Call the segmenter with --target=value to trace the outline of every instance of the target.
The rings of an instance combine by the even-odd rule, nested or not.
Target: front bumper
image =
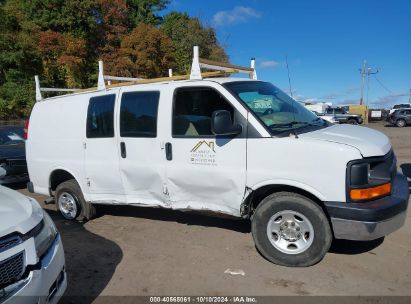
[[[0,302],[6,304],[35,303],[39,304],[52,303],[50,304],[57,303],[66,290],[67,284],[67,278],[65,270],[65,262],[63,246],[59,234],[52,245],[49,249],[47,253],[42,259],[37,267],[29,273],[27,277],[12,285],[5,288],[7,293],[5,301],[0,296]]]
[[[402,227],[405,222],[410,191],[407,179],[403,174],[397,174],[392,183],[392,191],[390,196],[381,198],[370,202],[361,203],[329,202],[325,203],[326,209],[330,217],[335,239],[362,240],[373,240],[387,235]]]

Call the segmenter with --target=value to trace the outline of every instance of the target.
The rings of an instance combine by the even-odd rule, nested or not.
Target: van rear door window
[[[107,138],[114,137],[114,114],[115,94],[108,95],[95,97],[90,98],[88,109],[86,134],[87,138]]]
[[[160,93],[157,91],[146,91],[144,92],[131,92],[123,93],[121,101],[120,120],[120,133],[121,137],[147,137],[152,138],[157,136],[157,117],[159,98]]]

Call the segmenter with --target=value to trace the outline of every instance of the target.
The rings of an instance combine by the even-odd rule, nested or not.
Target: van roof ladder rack
[[[177,80],[200,80],[204,78],[219,77],[223,77],[231,74],[242,73],[248,74],[251,79],[257,79],[257,75],[255,65],[255,59],[251,58],[251,67],[240,66],[204,59],[199,57],[199,50],[198,46],[194,46],[193,51],[193,58],[191,72],[189,75],[173,75],[172,69],[168,69],[168,77],[164,77],[149,79],[104,75],[103,61],[99,61],[98,83],[96,87],[83,89],[44,88],[40,86],[39,76],[35,75],[36,93],[36,101],[41,101],[43,98],[41,92],[86,92],[98,90],[104,90],[107,88],[112,88],[139,84],[174,81]],[[201,72],[201,68],[211,70],[207,72]],[[116,81],[119,83],[112,84],[111,81]]]
[[[191,71],[190,75],[190,79],[194,79],[201,80],[202,78],[201,67],[209,70],[220,71],[226,72],[230,74],[239,73],[244,73],[249,74],[250,79],[257,79],[257,75],[255,67],[255,58],[251,58],[251,68],[247,67],[234,65],[227,63],[218,62],[206,59],[200,58],[199,55],[199,50],[198,46],[194,46],[193,51],[193,58]]]
[[[42,88],[41,89],[38,75],[35,75],[36,93],[36,101],[40,101],[43,99],[41,93],[42,92],[74,92],[81,91],[81,89],[77,89],[73,88],[72,89],[64,88]]]

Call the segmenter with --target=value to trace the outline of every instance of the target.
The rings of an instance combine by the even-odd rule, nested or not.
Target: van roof
[[[246,81],[259,81],[257,80],[248,78],[232,77],[214,77],[212,78],[206,78],[199,80],[188,79],[182,80],[171,80],[160,82],[151,82],[139,84],[140,83],[132,84],[128,83],[123,85],[120,83],[114,87],[110,86],[103,90],[99,89],[96,87],[72,92],[68,94],[61,95],[44,98],[43,101],[57,99],[86,94],[90,94],[107,90],[107,91],[115,89],[119,89],[123,87],[135,87],[137,88],[149,86],[161,86],[176,83],[194,83],[192,84],[201,83],[207,81],[215,82],[221,84],[233,82]]]
[[[258,80],[248,78],[232,77],[221,77],[217,78],[206,78],[203,80],[207,80],[216,82],[221,84],[226,83],[240,81],[256,81]]]

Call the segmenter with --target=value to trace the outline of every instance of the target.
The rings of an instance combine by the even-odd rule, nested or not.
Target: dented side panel
[[[246,173],[246,139],[234,139],[227,141],[221,141],[214,139],[173,139],[174,146],[174,151],[173,160],[167,164],[167,183],[171,204],[174,208],[189,209],[207,209],[239,216],[240,206],[244,196]]]
[[[221,138],[212,136],[192,138],[186,137],[172,137],[172,99],[168,104],[169,109],[163,108],[168,115],[168,120],[164,120],[164,129],[168,131],[164,141],[172,144],[172,160],[166,161],[166,174],[168,194],[168,198],[172,208],[179,209],[207,210],[239,216],[240,212],[240,207],[244,197],[246,180],[246,145],[247,141],[244,129],[244,134],[231,138]],[[239,114],[248,117],[245,109],[227,92],[218,84],[210,82],[204,82],[204,86],[213,87],[226,97]],[[166,95],[173,96],[173,91]]]
[[[162,126],[163,114],[162,108],[168,101],[167,96],[162,92],[160,88],[143,88],[128,87],[122,88],[119,100],[119,106],[118,141],[117,147],[120,158],[120,167],[121,177],[126,197],[127,204],[151,206],[161,206],[166,207],[167,199],[164,194],[165,174],[165,161],[164,152],[162,148],[161,139],[163,130]],[[156,137],[122,137],[120,132],[121,118],[120,112],[123,94],[130,92],[148,92],[159,92],[159,99],[157,115],[157,133]],[[125,155],[121,154],[121,145],[124,145]]]

